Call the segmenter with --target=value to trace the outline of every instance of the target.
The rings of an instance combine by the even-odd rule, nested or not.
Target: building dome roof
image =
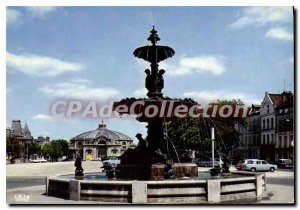
[[[114,131],[110,130],[107,129],[105,124],[101,123],[97,129],[95,130],[85,132],[78,135],[72,138],[71,141],[87,140],[93,140],[98,139],[101,137],[103,137],[110,140],[131,140],[132,142],[132,139],[128,136],[119,132]]]

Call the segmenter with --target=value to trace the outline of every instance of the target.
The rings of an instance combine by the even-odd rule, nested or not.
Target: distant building
[[[39,136],[36,140],[35,138],[34,141],[42,145],[46,143],[50,143],[50,137],[46,136],[48,137]]]
[[[235,156],[260,159],[261,137],[261,130],[260,115],[261,105],[256,105],[252,104],[252,105],[247,116],[245,120],[245,125],[239,124],[235,124],[235,129],[241,134],[239,138],[240,140],[240,145],[233,155]]]
[[[128,148],[132,147],[133,140],[126,135],[119,132],[107,129],[106,125],[102,122],[96,130],[88,131],[78,135],[70,139],[69,151],[69,155],[71,159],[76,159],[76,153],[79,152],[84,160],[89,160],[101,158],[108,156],[119,156],[123,154]]]
[[[28,146],[33,140],[33,138],[26,122],[23,129],[20,120],[12,120],[11,128],[7,128],[6,131],[6,136],[15,136],[19,141],[20,145],[22,145],[23,149],[22,151],[21,149],[20,155],[21,161],[23,161],[28,158],[29,158],[27,153],[28,151]]]

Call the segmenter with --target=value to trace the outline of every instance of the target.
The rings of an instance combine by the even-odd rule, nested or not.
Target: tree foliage
[[[28,150],[29,156],[34,154],[41,155],[42,153],[42,149],[40,144],[36,142],[32,141],[28,146]]]
[[[227,154],[233,149],[239,145],[239,134],[234,127],[236,122],[243,122],[244,120],[239,117],[234,119],[232,118],[212,118],[200,116],[199,118],[182,118],[172,122],[168,122],[166,128],[167,134],[169,138],[173,141],[177,148],[182,149],[190,149],[195,150],[199,152],[200,156],[205,156],[210,157],[211,151],[211,127],[215,127],[215,146],[216,150],[221,150],[221,152]],[[217,101],[211,105],[243,105],[243,102],[239,100],[233,100],[231,101]]]
[[[11,156],[11,157],[12,162],[13,160],[20,157],[20,154],[23,149],[23,146],[20,144],[18,139],[14,136],[9,136],[7,137],[6,138],[6,146],[7,154]]]

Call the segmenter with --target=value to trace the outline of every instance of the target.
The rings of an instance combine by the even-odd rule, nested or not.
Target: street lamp
[[[212,166],[214,169],[214,158],[215,160],[214,155],[214,144],[215,136],[214,127],[211,128],[211,133],[212,147]]]

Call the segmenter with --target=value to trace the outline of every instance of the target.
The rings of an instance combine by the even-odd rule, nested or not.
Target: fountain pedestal
[[[131,179],[136,180],[134,179],[143,180],[163,180],[164,178],[164,169],[166,167],[162,164],[153,164],[152,166],[136,165],[129,165],[121,164],[117,166],[116,171],[116,177],[120,179]]]

